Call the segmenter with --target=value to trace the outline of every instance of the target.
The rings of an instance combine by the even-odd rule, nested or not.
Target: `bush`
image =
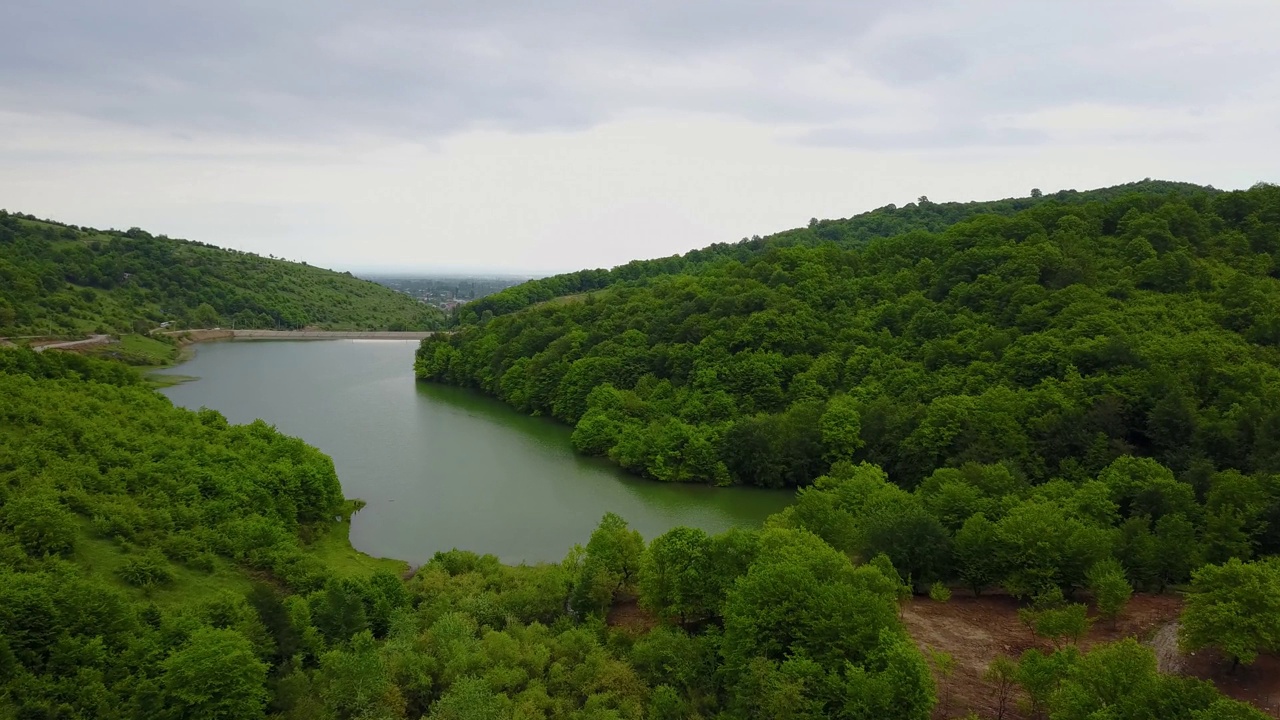
[[[146,588],[169,583],[172,579],[172,573],[165,558],[153,550],[149,550],[143,553],[129,558],[120,569],[118,573],[126,583],[135,587]]]
[[[12,528],[14,536],[29,555],[36,557],[51,555],[69,555],[73,551],[76,533],[75,517],[60,505],[54,497],[47,495],[28,495],[15,499],[3,508],[3,523]]]
[[[1060,591],[1055,588],[1038,596],[1032,608],[1025,608],[1018,611],[1020,620],[1038,636],[1048,638],[1059,644],[1067,640],[1077,642],[1087,633],[1091,623],[1086,605],[1077,603],[1066,603]]]
[[[1092,566],[1087,576],[1090,589],[1094,597],[1098,612],[1102,617],[1113,620],[1121,613],[1131,597],[1133,590],[1126,579],[1123,568],[1115,559],[1109,558]]]
[[[936,602],[944,603],[950,600],[952,594],[949,588],[939,581],[932,584],[929,590],[929,597]]]
[[[216,568],[216,556],[208,552],[201,552],[191,559],[188,565],[192,568],[207,573],[212,573]]]
[[[161,549],[166,556],[176,561],[189,564],[200,554],[201,546],[195,539],[188,535],[178,534],[166,538],[161,545]]]

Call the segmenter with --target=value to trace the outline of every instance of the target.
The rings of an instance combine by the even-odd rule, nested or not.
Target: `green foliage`
[[[1021,703],[1028,714],[1034,717],[1043,717],[1047,712],[1064,676],[1079,659],[1078,651],[1072,646],[1049,654],[1033,649],[1026,650],[1019,658],[1017,666],[1017,681],[1024,693]]]
[[[149,588],[153,586],[166,584],[172,581],[173,576],[164,557],[153,549],[143,553],[134,555],[128,558],[118,572],[122,580],[132,586],[140,588]]]
[[[574,570],[576,574],[572,599],[573,608],[579,613],[603,615],[619,592],[633,590],[640,573],[641,559],[645,550],[644,540],[638,532],[629,528],[625,520],[611,511],[605,515],[591,537]]]
[[[397,701],[398,695],[392,692],[394,687],[388,661],[379,650],[372,636],[367,630],[353,637],[349,648],[331,650],[320,657],[320,665],[313,679],[317,693],[326,708],[338,718],[382,717],[394,717],[404,712]]]
[[[1037,597],[1033,606],[1019,610],[1019,619],[1039,636],[1051,639],[1059,645],[1066,641],[1079,642],[1088,631],[1091,623],[1088,617],[1088,608],[1085,604],[1065,602],[1060,590],[1055,587]]]
[[[677,527],[653,540],[643,558],[639,579],[640,601],[642,605],[661,616],[685,622],[719,614],[720,597],[711,581],[714,570],[712,566],[711,538],[701,529]]]
[[[1209,682],[1157,672],[1153,651],[1130,638],[1113,644],[1097,647],[1062,669],[1058,677],[1060,684],[1048,702],[1051,717],[1055,720],[1085,720],[1102,717],[1130,720],[1187,720],[1207,718],[1248,718],[1261,720],[1265,715],[1246,705],[1222,698]]]
[[[1183,647],[1192,651],[1211,646],[1219,649],[1236,663],[1252,664],[1259,652],[1280,650],[1280,567],[1275,560],[1247,563],[1234,558],[1223,565],[1207,565],[1194,572],[1180,627],[1180,640]]]
[[[367,631],[369,627],[368,615],[365,600],[367,589],[358,581],[348,578],[336,579],[329,580],[324,589],[310,596],[311,617],[315,627],[331,644],[343,644],[355,635]]]
[[[234,720],[262,715],[267,697],[265,683],[267,668],[253,653],[253,648],[244,637],[233,631],[203,628],[194,632],[186,643],[162,662],[161,690],[163,699],[162,716],[176,720]]]
[[[713,627],[698,635],[691,635],[679,629],[664,625],[638,639],[630,651],[629,658],[638,675],[657,690],[664,687],[673,692],[681,699],[680,705],[689,710],[710,714],[718,705],[719,686],[715,674],[720,663],[719,652],[721,634]],[[662,703],[666,708],[674,705],[668,700]]]
[[[864,442],[861,437],[861,423],[857,401],[845,394],[831,398],[820,419],[820,427],[822,442],[826,450],[824,457],[827,462],[847,461],[852,460],[855,453],[864,446]]]
[[[1008,712],[1015,697],[1015,690],[1020,680],[1020,665],[1005,655],[997,655],[983,673],[983,679],[995,686],[995,720],[1003,720]]]
[[[60,504],[52,492],[28,492],[11,499],[0,509],[0,527],[6,527],[27,553],[35,557],[51,555],[69,555],[74,548],[77,527],[73,515]]]
[[[128,334],[120,337],[118,342],[90,347],[84,351],[94,357],[115,360],[134,366],[162,366],[170,364],[178,358],[179,348],[176,340],[166,335],[148,335]],[[204,327],[213,327],[216,323]]]
[[[893,598],[897,582],[871,567],[856,567],[816,536],[803,531],[776,529],[762,533],[759,556],[730,592],[725,605],[722,657],[736,705],[746,708],[782,707],[782,696],[799,700],[814,713],[830,712],[832,717],[878,717],[891,710],[899,717],[927,717],[934,699],[928,669],[918,651],[911,645],[898,621]]]
[[[940,582],[934,582],[929,589],[929,597],[936,602],[943,603],[948,602],[951,598],[952,594],[950,588]]]
[[[452,687],[433,707],[429,720],[501,720],[505,715],[506,699],[490,689],[484,680],[477,678],[464,678]]]
[[[444,317],[436,310],[392,289],[343,274],[293,262],[150,234],[135,228],[126,232],[77,227],[0,211],[0,335],[65,334],[108,332],[144,334],[164,322],[194,328],[236,325],[241,328],[299,328],[310,326],[331,329],[430,329],[440,325]],[[102,352],[133,364],[151,364],[172,352],[138,337]]]
[[[954,552],[957,565],[957,574],[977,595],[993,584],[1000,581],[1004,574],[1004,565],[1001,556],[1001,545],[997,533],[996,525],[979,512],[966,519],[963,526],[956,532],[953,542]]]
[[[1073,483],[1099,478],[1114,497],[1082,496],[1081,520],[1104,522],[1109,502],[1122,517],[1147,516],[1152,523],[1177,512],[1198,523],[1192,489],[1177,476],[1198,464],[1249,475],[1280,470],[1280,447],[1270,440],[1279,404],[1280,282],[1274,276],[1279,188],[1264,185],[1232,194],[1155,184],[1062,199],[1052,197],[944,212],[955,224],[847,221],[871,232],[802,229],[742,251],[710,248],[680,260],[638,263],[601,275],[592,271],[519,285],[468,305],[460,332],[424,341],[415,367],[422,378],[479,388],[531,413],[549,414],[578,426],[576,446],[654,479],[805,487],[837,460],[879,464],[903,488],[913,488],[940,468],[1000,463],[1033,485],[1060,477]],[[1212,515],[1222,526],[1224,552],[1239,557],[1259,516],[1232,504]],[[588,302],[530,305],[558,293],[605,287]],[[488,311],[494,318],[481,325],[465,319]]]
[[[939,687],[937,712],[944,717],[950,717],[950,700],[952,689],[952,680],[957,667],[957,662],[953,655],[945,651],[929,648],[928,653],[928,661],[936,679],[936,683]]]
[[[0,715],[13,708],[19,716],[148,717],[260,717],[267,698],[267,662],[301,643],[286,621],[274,620],[271,632],[241,597],[251,583],[237,570],[273,573],[279,582],[304,590],[324,567],[309,569],[301,528],[335,513],[343,500],[328,457],[263,425],[231,426],[213,411],[188,412],[140,385],[138,375],[119,364],[66,354],[0,349],[0,511],[0,636],[13,665],[0,681]]]
[[[11,375],[24,375],[33,379],[54,379],[81,380],[119,386],[142,384],[139,375],[120,363],[103,361],[75,353],[39,353],[23,348],[4,348],[4,352],[0,352],[0,373]]]
[[[1093,596],[1099,614],[1104,618],[1114,620],[1123,610],[1131,597],[1133,590],[1125,576],[1124,571],[1119,562],[1111,557],[1094,565],[1087,575],[1089,589]]]
[[[904,603],[912,597],[912,589],[909,579],[902,577],[887,555],[880,553],[870,559],[868,566],[874,568],[893,585],[895,598],[899,604]]]
[[[1040,500],[1029,500],[1014,506],[996,525],[996,533],[1003,555],[1003,566],[1009,570],[1003,584],[1012,594],[1022,597],[1031,597],[1059,587],[1073,588],[1085,585],[1087,569],[1106,557],[1110,549],[1109,537],[1103,530],[1071,517],[1059,504]]]
[[[569,595],[572,573],[562,565],[504,566],[492,555],[481,556],[468,552],[455,550],[436,554],[432,561],[418,570],[409,584],[419,616],[432,621],[452,611],[463,610],[483,626],[502,628],[509,622],[552,624],[564,615],[566,599]]]

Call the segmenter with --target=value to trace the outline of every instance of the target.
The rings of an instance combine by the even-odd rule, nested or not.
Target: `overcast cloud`
[[[1280,3],[1270,0],[787,2],[415,2],[99,0],[7,0],[0,54],[0,207],[85,225],[131,227],[345,269],[552,271],[617,264],[801,225],[811,217],[841,217],[925,194],[936,200],[970,200],[1112,184],[1150,176],[1234,187],[1280,178]]]

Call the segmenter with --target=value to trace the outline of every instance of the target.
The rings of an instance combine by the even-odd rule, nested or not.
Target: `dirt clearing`
[[[996,717],[997,687],[983,678],[984,671],[999,654],[1016,658],[1029,648],[1053,649],[1049,642],[1032,634],[1017,618],[1018,601],[1005,595],[975,596],[956,594],[949,602],[939,603],[924,597],[913,598],[903,610],[903,621],[922,650],[941,650],[951,654],[957,666],[950,680],[937,678],[940,697],[949,692],[945,716],[941,702],[936,717],[960,717],[973,710],[983,717]],[[1261,657],[1253,666],[1230,673],[1229,664],[1209,651],[1183,657],[1178,651],[1176,622],[1183,602],[1175,595],[1135,595],[1117,622],[1097,621],[1080,645],[1084,651],[1096,644],[1134,637],[1153,646],[1162,670],[1178,672],[1213,681],[1226,695],[1251,703],[1274,717],[1280,717],[1280,661],[1274,657]],[[1025,718],[1012,702],[1004,718]]]

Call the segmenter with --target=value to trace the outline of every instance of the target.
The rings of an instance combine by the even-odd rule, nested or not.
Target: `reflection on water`
[[[369,503],[353,520],[352,541],[361,551],[420,563],[436,551],[456,547],[495,554],[507,561],[558,561],[574,543],[584,542],[605,511],[617,512],[649,538],[682,523],[715,531],[734,526],[754,526],[790,501],[791,493],[665,484],[632,477],[604,460],[580,457],[570,450],[568,428],[550,419],[525,416],[495,400],[464,389],[416,382],[411,372],[415,341],[228,342],[199,345],[194,359],[168,371],[201,379],[162,390],[177,404],[192,408],[207,406],[223,412],[233,423],[261,418],[331,454],[347,495]]]

